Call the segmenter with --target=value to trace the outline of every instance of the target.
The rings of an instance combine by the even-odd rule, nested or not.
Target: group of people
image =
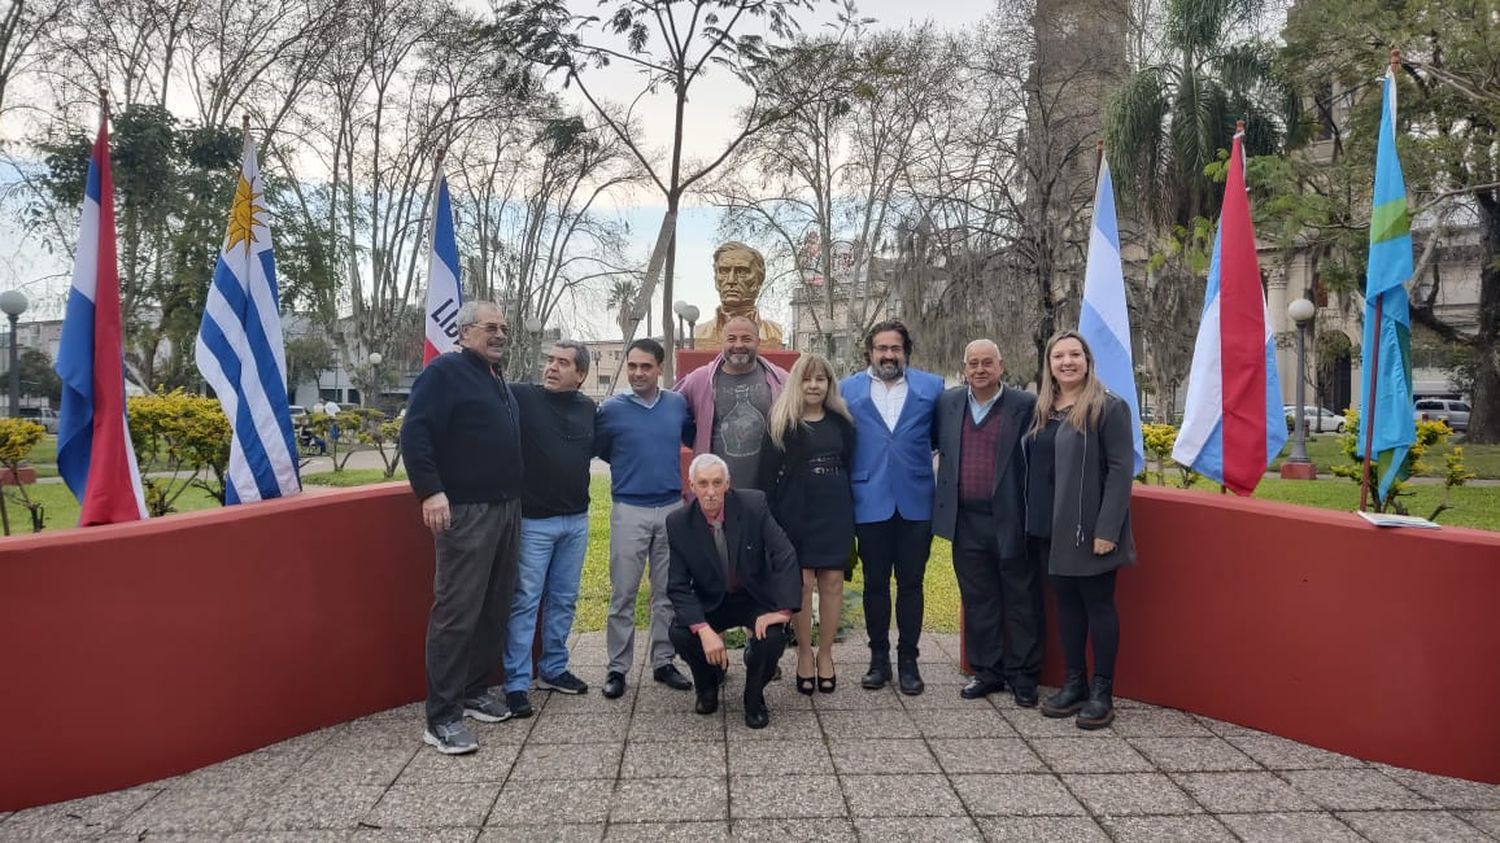
[[[436,545],[434,600],[427,636],[426,743],[449,755],[474,751],[478,744],[463,718],[492,722],[531,715],[531,688],[582,695],[589,687],[569,670],[567,646],[588,539],[590,462],[596,457],[610,464],[609,606],[604,697],[623,697],[635,658],[636,602],[643,578],[650,588],[649,661],[652,680],[696,695],[696,712],[716,712],[729,663],[724,632],[745,628],[744,721],[752,729],[770,723],[764,688],[780,676],[779,661],[790,641],[797,647],[794,688],[804,695],[837,691],[834,650],[846,578],[860,563],[870,663],[859,684],[915,695],[925,691],[919,665],[924,580],[933,533],[951,540],[973,678],[959,693],[974,700],[1009,689],[1017,703],[1092,729],[1110,724],[1118,622],[1113,599],[1116,570],[1135,561],[1128,514],[1132,461],[1129,410],[1098,381],[1087,344],[1073,331],[1049,340],[1037,395],[1003,386],[1004,364],[995,342],[977,339],[964,350],[964,385],[947,389],[941,376],[908,367],[914,342],[902,322],[881,322],[865,338],[868,368],[842,379],[820,354],[801,354],[788,373],[760,353],[761,325],[742,316],[724,322],[722,352],[667,391],[659,383],[666,350],[653,339],[630,344],[623,366],[631,389],[598,405],[579,392],[592,360],[584,344],[564,339],[551,345],[540,384],[508,384],[498,372],[506,350],[506,321],[492,302],[468,302],[457,313],[458,351],[432,361],[413,385],[401,438],[408,476]],[[1045,573],[1056,591],[1067,680],[1059,692],[1039,701]],[[503,665],[504,697],[488,690],[495,668]],[[684,491],[679,454],[684,444],[693,450]],[[1092,680],[1084,658],[1089,643],[1095,656]],[[540,637],[540,658],[532,665],[532,637]]]

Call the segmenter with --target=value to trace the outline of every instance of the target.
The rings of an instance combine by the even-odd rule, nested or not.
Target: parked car
[[[1309,405],[1304,405],[1303,410],[1304,424],[1307,432],[1323,432],[1344,433],[1346,421],[1343,415],[1335,413],[1325,408]],[[1296,405],[1284,405],[1284,415],[1290,419],[1295,419],[1297,409]]]
[[[1461,400],[1434,398],[1425,398],[1416,401],[1414,407],[1414,421],[1435,420],[1445,421],[1454,432],[1467,432],[1471,406],[1466,402]]]
[[[59,418],[55,410],[49,407],[31,407],[19,407],[18,418],[34,421],[42,425],[46,433],[55,435],[58,431]]]

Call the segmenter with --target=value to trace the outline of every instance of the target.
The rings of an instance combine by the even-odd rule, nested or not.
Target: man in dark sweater
[[[625,677],[634,661],[635,607],[641,580],[649,568],[651,598],[650,657],[654,679],[674,689],[689,690],[692,684],[673,663],[674,651],[668,632],[673,608],[667,593],[669,557],[665,518],[682,506],[679,454],[682,441],[692,433],[687,402],[680,394],[660,389],[659,380],[665,349],[653,339],[640,339],[627,348],[626,371],[631,391],[608,399],[600,408],[596,429],[596,453],[611,465],[610,574],[612,593],[605,635],[609,662],[602,694],[613,699],[625,694]]]
[[[465,716],[484,722],[499,722],[512,716],[504,703],[488,691],[488,678],[500,660],[516,577],[522,478],[522,460],[517,403],[497,368],[506,353],[506,322],[497,306],[489,302],[466,302],[456,314],[460,350],[434,358],[413,384],[401,433],[403,456],[413,491],[421,501],[422,520],[435,536],[434,599],[427,632],[426,661],[428,688],[424,741],[446,755],[474,752],[479,745],[463,721]]]
[[[518,384],[511,387],[520,408],[521,443],[527,456],[523,483],[519,575],[507,631],[505,692],[507,706],[516,717],[529,717],[533,710],[527,695],[532,683],[532,646],[541,606],[541,653],[537,668],[537,687],[569,694],[585,694],[588,686],[568,670],[567,638],[571,629],[588,540],[590,464],[593,456],[596,404],[578,391],[589,370],[590,354],[586,344],[572,340],[558,340],[547,353],[542,385]]]

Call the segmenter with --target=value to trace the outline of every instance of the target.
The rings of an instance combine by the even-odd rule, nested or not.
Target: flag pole
[[[1096,139],[1096,152],[1095,167],[1096,183],[1102,168],[1102,163],[1104,154],[1105,142],[1103,138]]]
[[[1371,462],[1376,403],[1378,392],[1378,370],[1383,322],[1383,304],[1384,292],[1376,298],[1373,334],[1373,348],[1371,353],[1369,386],[1365,400],[1365,418],[1360,419],[1365,428],[1361,475],[1361,497],[1359,509],[1362,513],[1367,508],[1370,488]],[[1400,49],[1392,49],[1390,53],[1390,69],[1393,85],[1400,63]]]

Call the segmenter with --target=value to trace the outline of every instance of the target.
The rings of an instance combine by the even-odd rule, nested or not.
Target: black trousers
[[[1070,670],[1086,670],[1085,649],[1090,640],[1093,646],[1095,675],[1113,678],[1119,645],[1119,622],[1114,600],[1117,569],[1090,576],[1052,576],[1051,580],[1058,601],[1060,636],[1062,641],[1066,666]]]
[[[870,649],[874,659],[889,659],[891,611],[890,581],[893,573],[896,581],[895,615],[899,633],[897,653],[900,660],[917,660],[924,608],[923,582],[932,540],[930,520],[913,521],[894,515],[886,521],[856,525],[859,555],[864,568],[863,606]]]
[[[426,637],[426,666],[428,693],[425,709],[428,725],[446,724],[462,718],[462,700],[486,694],[490,677],[501,662],[518,568],[520,518],[520,502],[514,498],[505,502],[451,505],[452,526],[435,537],[434,598]]]
[[[1042,650],[1041,579],[1035,559],[1024,552],[1013,558],[1001,558],[990,512],[960,506],[953,545],[953,560],[964,612],[964,640],[969,663],[983,679],[1004,679],[1014,686],[1035,687],[1041,668]]]
[[[785,624],[768,626],[764,640],[753,640],[756,617],[776,609],[759,605],[743,591],[731,595],[716,609],[706,615],[707,622],[717,633],[735,627],[746,627],[754,644],[748,648],[745,700],[761,701],[765,685],[770,682],[787,642]],[[669,637],[678,654],[689,666],[698,693],[703,694],[717,687],[720,677],[719,669],[707,662],[700,637],[685,625],[674,622],[669,629]]]

